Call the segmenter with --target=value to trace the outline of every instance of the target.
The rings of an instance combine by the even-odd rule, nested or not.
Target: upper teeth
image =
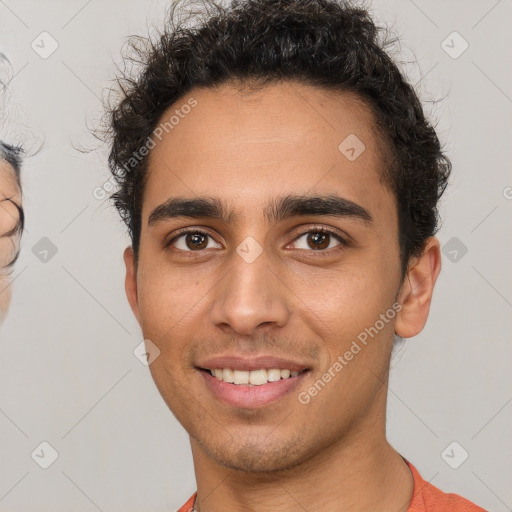
[[[261,369],[249,371],[226,369],[210,369],[210,373],[218,379],[229,383],[251,385],[260,385],[276,381],[290,377],[294,377],[298,375],[299,371],[291,371],[287,369]]]

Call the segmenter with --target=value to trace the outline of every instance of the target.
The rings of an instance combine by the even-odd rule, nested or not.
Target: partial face
[[[328,92],[297,84],[279,84],[248,95],[227,84],[217,89],[195,89],[162,117],[164,123],[177,111],[184,113],[152,151],[143,202],[139,265],[135,276],[131,251],[126,252],[128,296],[151,352],[154,343],[161,353],[149,366],[161,395],[192,438],[193,449],[227,467],[251,471],[271,471],[296,465],[340,442],[381,436],[383,431],[387,374],[397,312],[392,309],[400,289],[400,274],[397,213],[393,194],[380,182],[381,162],[369,109],[352,94]],[[230,383],[225,381],[247,382],[248,377],[254,385]],[[213,369],[223,380],[209,374]],[[195,102],[192,109],[181,106]]]
[[[11,296],[11,289],[9,281],[9,275],[12,269],[10,264],[13,262],[19,250],[20,230],[20,217],[19,208],[21,205],[21,193],[13,170],[11,166],[5,162],[0,161],[0,324],[2,323],[8,308]]]

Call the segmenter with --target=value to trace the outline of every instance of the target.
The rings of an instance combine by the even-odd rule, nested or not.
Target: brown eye
[[[185,235],[185,242],[187,247],[192,250],[199,249],[205,249],[208,244],[207,236],[201,233],[189,233]]]
[[[204,232],[188,230],[190,231],[183,231],[172,239],[167,246],[173,246],[175,249],[187,252],[198,252],[204,249],[213,248],[223,248],[220,244],[215,243],[211,235]]]
[[[315,250],[328,248],[330,240],[330,235],[325,233],[317,233],[313,232],[308,234],[307,239],[308,246]]]
[[[340,245],[345,245],[345,241],[337,234],[328,230],[320,229],[316,229],[308,231],[297,237],[294,243],[295,248],[311,251],[322,251],[336,247]]]

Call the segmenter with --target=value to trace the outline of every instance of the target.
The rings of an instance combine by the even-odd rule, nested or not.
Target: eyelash
[[[316,227],[314,226],[300,233],[294,238],[293,242],[310,233],[318,233],[331,235],[341,243],[337,246],[329,249],[325,249],[316,251],[312,249],[311,250],[299,249],[299,250],[317,254],[313,257],[331,256],[332,251],[340,250],[350,245],[348,241],[344,238],[336,231],[320,226]],[[164,244],[164,249],[168,249],[173,243],[181,237],[188,234],[200,234],[208,236],[213,239],[213,236],[209,233],[200,229],[188,228],[183,228],[177,232],[173,238]],[[204,252],[204,249],[195,251],[190,250],[188,251],[177,249],[180,252],[186,257],[195,257],[193,253],[200,253]]]

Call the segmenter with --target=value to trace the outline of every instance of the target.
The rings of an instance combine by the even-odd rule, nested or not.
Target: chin
[[[301,445],[296,440],[277,442],[273,445],[265,444],[265,441],[261,442],[249,441],[241,445],[230,440],[229,447],[218,443],[213,446],[212,442],[201,442],[200,444],[206,455],[220,465],[235,471],[254,473],[274,473],[288,470],[302,463],[313,455],[312,449],[301,449]]]

